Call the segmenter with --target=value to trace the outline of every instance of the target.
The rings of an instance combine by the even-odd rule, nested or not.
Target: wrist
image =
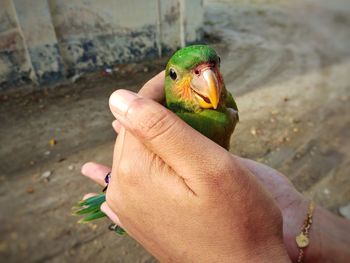
[[[305,248],[304,253],[304,262],[320,262],[321,256],[321,240],[322,242],[321,232],[322,226],[321,228],[323,218],[321,214],[321,208],[315,205],[315,208],[313,214],[313,221],[310,229],[309,236],[309,246]],[[305,216],[306,218],[306,213]]]
[[[336,216],[327,210],[316,205],[313,215],[313,222],[310,229],[309,236],[309,245],[304,250],[304,257],[303,262],[311,263],[314,262],[347,262],[350,257],[350,251],[348,248],[348,244],[350,244],[350,225],[348,221],[342,218]],[[288,231],[288,235],[284,235],[284,241],[288,249],[289,256],[293,262],[297,262],[299,251],[294,238],[300,233],[303,222],[307,215],[309,201],[304,199],[297,203],[296,202],[292,210],[294,211],[294,218],[290,215],[286,216],[290,211],[285,212],[284,218],[293,218],[293,222],[287,220],[288,225],[284,221],[284,230]]]
[[[255,236],[254,239],[256,240],[250,240],[248,249],[241,249],[241,251],[245,251],[248,253],[241,254],[240,260],[230,261],[233,262],[260,262],[264,263],[278,262],[291,262],[285,245],[283,241],[282,228],[282,217],[280,217],[280,220],[275,220],[273,229],[264,228],[269,234],[263,237]]]
[[[300,250],[296,242],[296,237],[301,233],[304,222],[308,215],[310,201],[303,197],[294,202],[283,210],[283,216],[284,220],[283,224],[284,236],[284,242],[287,248],[289,256],[292,262],[297,262]],[[303,259],[304,262],[313,262],[320,257],[320,220],[322,220],[322,216],[319,215],[320,211],[319,207],[315,206],[313,213],[312,219],[312,223],[309,229],[308,237],[309,241],[309,245],[303,249],[304,254]]]
[[[252,250],[251,252],[245,260],[241,260],[236,262],[259,262],[264,263],[264,262],[268,263],[275,262],[281,263],[286,262],[291,262],[286,249],[284,245],[282,240],[279,241],[281,242],[275,242],[275,244],[270,244],[266,243],[259,249]]]
[[[317,244],[318,248],[309,256],[313,256],[309,258],[308,257],[306,262],[348,262],[350,257],[350,251],[348,247],[350,243],[350,225],[348,221],[335,215],[329,211],[318,206],[316,217],[316,227],[314,235],[318,240]]]

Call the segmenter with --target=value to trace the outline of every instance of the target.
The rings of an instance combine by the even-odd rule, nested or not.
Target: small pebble
[[[250,131],[253,136],[262,135],[263,133],[262,129],[258,128],[252,127]]]
[[[106,68],[105,71],[106,73],[111,74],[112,73],[112,69],[110,68]]]
[[[46,171],[42,173],[41,176],[42,178],[47,179],[52,175],[52,172],[50,171]]]
[[[72,171],[74,169],[74,165],[69,165],[68,168],[68,170]]]
[[[279,113],[280,112],[276,109],[275,109],[270,112],[272,116],[273,115],[278,115]]]
[[[251,134],[255,136],[256,134],[256,129],[255,128],[251,128],[250,133],[251,131]]]
[[[27,193],[30,194],[34,193],[34,191],[33,187],[28,187],[26,190]]]
[[[349,219],[350,219],[350,204],[348,204],[348,205],[340,207],[339,210],[339,212],[344,218]]]
[[[327,188],[326,187],[323,191],[324,194],[329,195],[330,194],[330,190]]]
[[[93,230],[95,230],[97,227],[97,225],[92,223],[87,225]]]
[[[57,140],[53,139],[52,138],[49,142],[50,147],[51,146],[55,146],[57,144]]]

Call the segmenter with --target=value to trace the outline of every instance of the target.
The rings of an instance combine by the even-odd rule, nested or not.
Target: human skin
[[[115,146],[112,171],[112,178],[106,194],[107,205],[117,214],[121,226],[153,255],[163,262],[288,262],[289,258],[283,244],[282,233],[282,218],[279,210],[273,199],[261,186],[251,172],[239,163],[235,157],[218,145],[190,127],[173,113],[152,100],[144,98],[126,90],[117,90],[110,98],[111,111],[122,126]],[[264,221],[264,228],[260,226]]]
[[[117,140],[113,166],[113,175],[107,194],[107,202],[101,208],[113,221],[122,226],[149,251],[162,261],[190,261],[194,259],[201,262],[213,260],[223,262],[227,258],[231,263],[233,258],[241,263],[245,260],[252,262],[255,255],[261,261],[264,255],[266,260],[280,262],[286,259],[282,248],[278,243],[280,225],[278,212],[274,211],[277,205],[283,216],[283,239],[291,259],[295,261],[298,251],[294,240],[299,231],[306,214],[308,202],[302,195],[298,193],[285,177],[271,168],[247,159],[235,157],[214,144],[208,143],[204,137],[190,129],[188,134],[190,148],[193,148],[190,142],[199,140],[197,150],[193,156],[198,159],[191,160],[187,157],[171,164],[171,170],[161,153],[165,150],[163,144],[149,145],[149,135],[143,134],[145,130],[130,125],[129,120],[122,120],[112,104],[111,108],[118,120],[113,123],[115,130],[123,135],[118,137],[124,140]],[[311,243],[306,252],[305,262],[317,262],[321,254],[318,228],[323,223],[318,220],[318,215],[324,214],[330,224],[337,221],[320,208],[316,208],[314,225],[311,231]],[[163,78],[162,72],[140,90],[140,96],[162,102],[163,98],[162,88]],[[110,169],[94,163],[87,163],[81,171],[102,185],[104,176]],[[212,156],[226,156],[218,169]],[[242,231],[236,225],[246,225],[251,231]],[[212,248],[216,258],[209,258],[208,247]],[[154,207],[163,207],[162,213],[153,213]],[[197,171],[203,169],[207,175],[195,176]],[[168,147],[175,143],[173,136],[169,136]],[[186,161],[191,166],[189,171],[181,169],[186,166]],[[191,191],[200,202],[192,201]],[[191,240],[192,246],[186,248],[186,240]],[[259,236],[264,237],[260,248]],[[260,227],[264,221],[263,229],[256,229],[256,225]],[[156,231],[145,228],[156,226]],[[212,226],[203,230],[199,226]],[[181,233],[182,241],[175,233]],[[208,231],[210,235],[199,235],[203,233]],[[146,118],[146,114],[135,118]],[[180,164],[180,170],[173,169]],[[224,195],[219,191],[225,188]],[[142,223],[140,223],[140,214],[142,214]],[[168,217],[175,220],[163,220]],[[248,245],[254,239],[253,246]],[[200,248],[195,250],[193,244]],[[140,208],[134,204],[142,204]],[[200,240],[192,240],[193,236]],[[235,244],[232,248],[227,244]],[[199,258],[202,254],[207,258]],[[205,154],[208,149],[211,154]],[[163,181],[155,180],[161,177]],[[163,241],[164,235],[168,241]],[[187,178],[190,170],[191,177]],[[157,134],[160,127],[156,127]],[[180,209],[176,209],[180,202]],[[269,251],[266,247],[273,247]],[[229,233],[229,238],[224,234]],[[219,237],[216,242],[214,237]],[[207,150],[203,152],[199,148]],[[178,248],[174,252],[174,246]],[[150,177],[151,173],[156,175]],[[170,177],[161,176],[165,174]],[[172,154],[171,158],[177,155]],[[186,251],[186,255],[181,254]]]

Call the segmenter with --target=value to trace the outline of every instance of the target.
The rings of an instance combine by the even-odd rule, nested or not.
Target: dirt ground
[[[206,39],[220,52],[226,85],[235,96],[240,110],[240,122],[231,143],[231,151],[236,154],[268,164],[287,175],[298,189],[335,213],[339,213],[339,207],[350,204],[350,5],[347,0],[271,1],[237,1],[205,1],[205,21]],[[101,72],[84,75],[54,89],[46,88],[39,91],[29,87],[19,92],[0,95],[0,183],[0,256],[8,262],[156,262],[153,258],[129,237],[117,237],[106,229],[107,221],[84,225],[76,225],[77,218],[71,216],[71,206],[86,193],[101,190],[80,175],[80,166],[87,161],[93,160],[110,165],[115,135],[111,127],[112,118],[108,108],[108,96],[114,89],[125,88],[137,91],[146,80],[164,67],[166,59],[143,63],[117,66],[112,74]],[[58,144],[49,145],[53,138]]]

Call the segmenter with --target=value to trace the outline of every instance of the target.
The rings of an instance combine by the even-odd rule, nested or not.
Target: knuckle
[[[222,190],[223,189],[226,187],[227,187],[227,182],[228,184],[226,177],[227,179],[227,172],[222,172],[222,171],[220,172],[212,173],[212,176],[211,174],[210,178],[208,185],[209,183],[209,188],[214,189]]]
[[[158,108],[156,111],[151,109],[146,110],[142,113],[144,117],[139,119],[138,124],[138,132],[144,137],[149,140],[153,140],[169,132],[175,123],[175,119],[172,115],[167,109],[163,108]]]
[[[218,168],[218,169],[227,171],[227,170],[232,168],[232,163],[235,161],[232,158],[231,154],[227,153],[228,154],[224,154],[220,156],[219,156],[217,164]]]
[[[219,157],[211,163],[207,163],[205,171],[211,176],[205,176],[209,189],[216,189],[220,191],[218,192],[224,193],[231,189],[232,191],[232,186],[236,184],[235,173],[236,173],[232,158],[229,154],[224,154]]]
[[[206,168],[206,172],[207,172],[214,175],[210,178],[214,181],[212,182],[220,183],[224,180],[225,176],[226,175],[231,174],[232,170],[232,159],[230,155],[228,154],[223,154],[219,156],[213,156],[210,161],[205,164]]]
[[[120,161],[118,165],[118,169],[117,172],[119,177],[124,177],[124,175],[130,174],[132,171],[132,166],[130,162],[126,160],[125,161],[123,157],[121,161]]]

